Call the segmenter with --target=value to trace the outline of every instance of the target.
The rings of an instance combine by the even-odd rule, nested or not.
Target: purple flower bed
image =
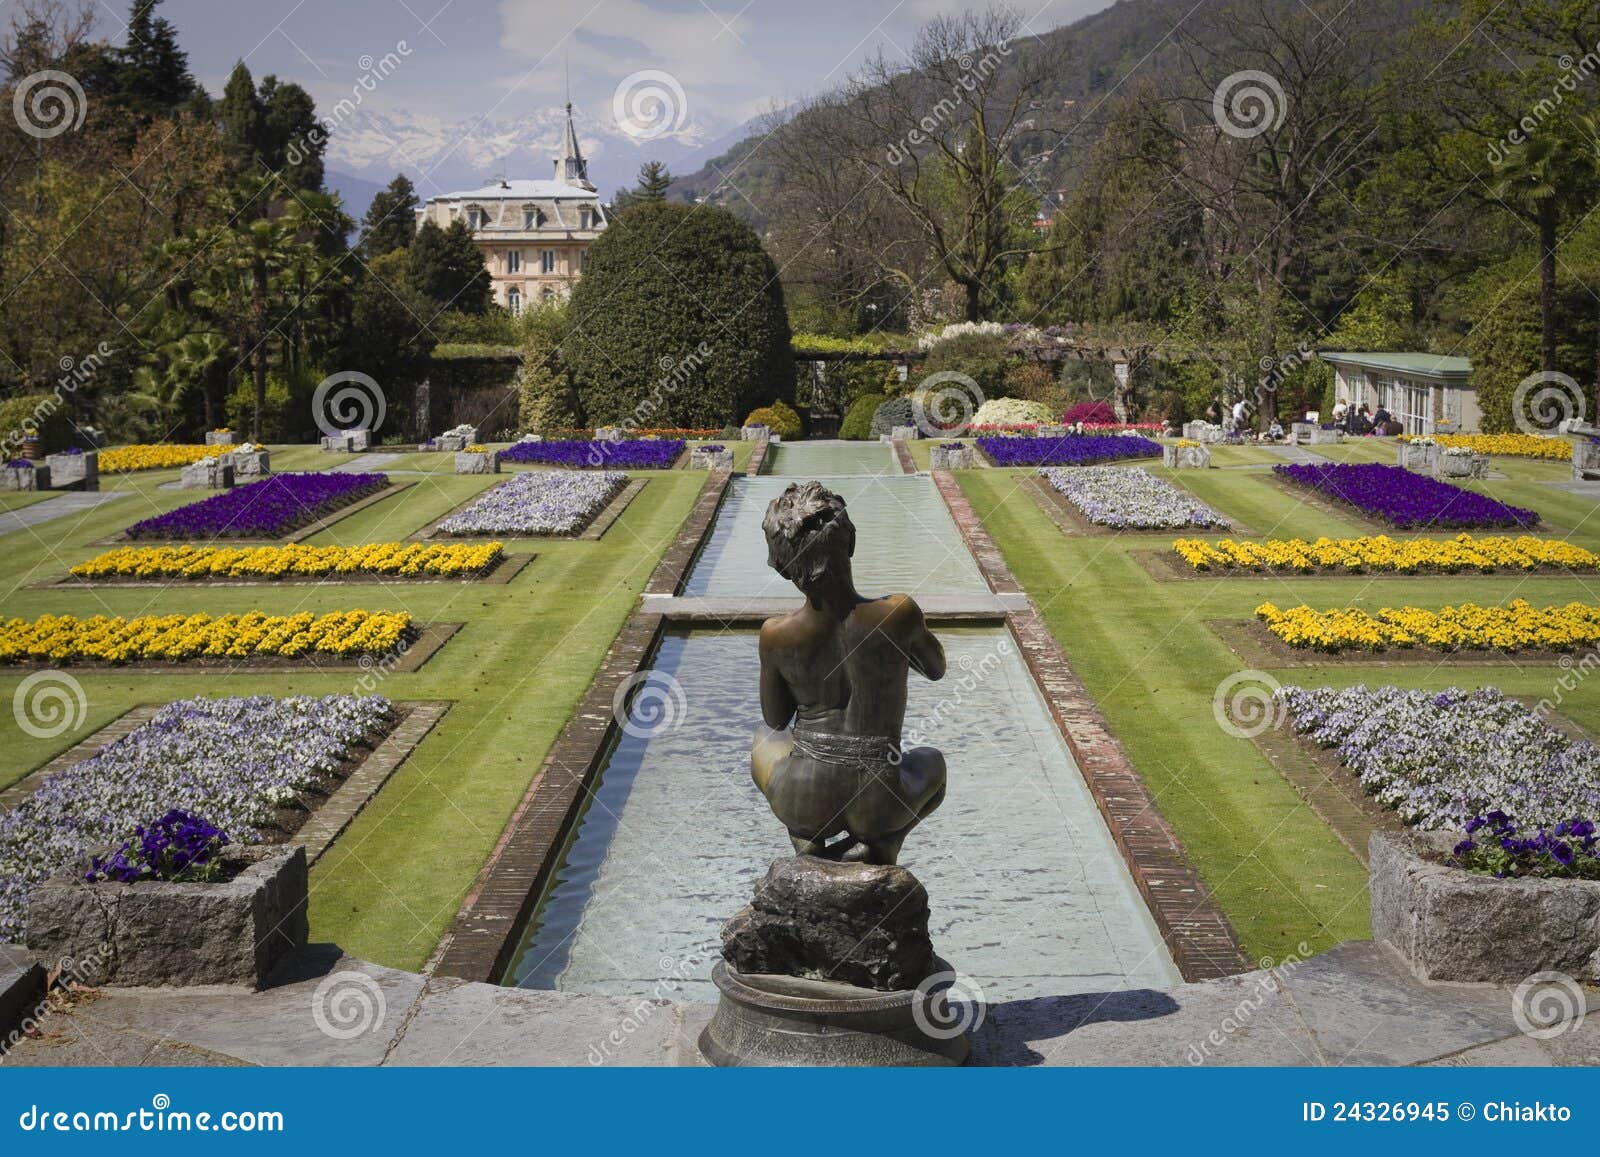
[[[686,444],[685,440],[667,440],[655,441],[636,439],[619,441],[566,440],[516,443],[501,453],[501,462],[542,463],[572,468],[600,468],[620,470],[641,469],[669,469],[682,453]]]
[[[1161,446],[1155,441],[1136,435],[1088,435],[1068,434],[1056,437],[979,437],[976,443],[997,466],[1010,467],[1059,465],[1073,466],[1129,459],[1161,456]]]
[[[1306,486],[1403,529],[1418,527],[1467,528],[1513,527],[1530,528],[1539,524],[1540,516],[1531,510],[1514,507],[1477,493],[1414,473],[1398,465],[1371,464],[1294,464],[1273,467],[1278,474],[1299,485]]]
[[[28,895],[36,885],[88,852],[133,840],[150,816],[174,808],[200,815],[244,844],[258,842],[260,829],[274,823],[279,808],[294,802],[307,788],[321,784],[392,718],[392,704],[383,696],[197,698],[166,704],[152,719],[92,757],[46,778],[37,791],[12,810],[0,814],[0,943],[22,939]]]
[[[128,538],[182,539],[224,537],[277,537],[388,485],[386,474],[287,473],[272,476],[134,524],[125,531]]]

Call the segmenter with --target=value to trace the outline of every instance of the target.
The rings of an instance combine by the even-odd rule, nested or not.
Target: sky
[[[902,57],[917,27],[933,15],[973,6],[952,0],[165,0],[161,12],[176,24],[196,76],[215,95],[238,58],[258,77],[270,72],[298,81],[325,107],[342,98],[385,57],[396,62],[363,99],[368,107],[392,114],[504,119],[563,103],[569,67],[573,102],[595,119],[613,119],[618,93],[661,94],[673,104],[668,132],[713,138],[776,106],[838,84],[871,53]],[[1045,31],[1109,6],[1110,0],[1020,0],[1017,7],[1035,31]],[[101,13],[100,32],[120,42],[127,0],[92,0]],[[626,115],[655,115],[647,104]]]

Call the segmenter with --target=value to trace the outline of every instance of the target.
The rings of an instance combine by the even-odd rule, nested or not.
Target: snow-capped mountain
[[[362,180],[386,184],[398,171],[410,176],[422,198],[483,184],[490,176],[549,178],[564,126],[564,109],[555,105],[512,118],[468,118],[452,121],[425,114],[383,112],[362,108],[332,128],[325,157],[332,185],[334,171]],[[692,122],[676,132],[651,139],[636,139],[608,120],[598,120],[575,109],[574,120],[589,167],[590,179],[606,198],[633,184],[640,164],[658,159],[674,167],[700,150],[711,137]],[[346,207],[359,215],[365,205]]]

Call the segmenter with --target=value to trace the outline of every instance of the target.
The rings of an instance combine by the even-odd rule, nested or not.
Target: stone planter
[[[975,467],[975,455],[971,446],[963,445],[958,448],[948,448],[942,445],[935,445],[931,452],[931,469],[940,470],[971,469]]]
[[[1035,436],[1057,438],[1064,437],[1071,432],[1067,426],[1059,424],[1041,424],[1036,429]]]
[[[469,446],[479,444],[479,433],[477,428],[463,424],[441,434],[434,441],[434,448],[441,451],[452,452],[463,452]]]
[[[1487,458],[1482,455],[1441,453],[1438,458],[1438,475],[1444,478],[1484,478],[1487,473]]]
[[[1209,468],[1211,464],[1209,447],[1205,445],[1197,446],[1163,446],[1163,466],[1180,469],[1187,468]]]
[[[180,489],[227,489],[235,485],[235,465],[231,453],[205,458],[185,466],[181,469]]]
[[[726,448],[695,447],[691,451],[689,469],[727,470],[731,471],[733,467],[733,452]]]
[[[920,429],[914,425],[893,426],[890,435],[890,441],[907,441],[919,439],[922,435]]]
[[[740,436],[743,441],[758,441],[770,438],[770,428],[765,425],[759,424],[755,425],[748,425],[741,427]]]
[[[205,445],[211,446],[216,445],[233,446],[236,442],[236,435],[231,431],[210,431],[205,434]]]
[[[617,427],[608,426],[594,429],[594,439],[598,441],[622,441],[624,437],[624,431]]]
[[[1589,474],[1600,474],[1600,443],[1589,441],[1586,439],[1573,442],[1572,459],[1572,480],[1581,482]]]
[[[46,462],[50,472],[50,484],[52,489],[72,489],[98,492],[98,452],[89,451],[77,454],[52,454],[47,457]]]
[[[500,473],[499,452],[493,449],[479,452],[460,451],[454,454],[454,468],[456,474],[491,474]]]
[[[541,443],[544,436],[535,434],[524,434],[517,439],[518,443]]]
[[[247,451],[234,451],[231,455],[236,478],[259,478],[270,474],[270,452],[264,449],[254,449]]]
[[[1392,834],[1375,831],[1370,841],[1369,884],[1372,936],[1393,946],[1420,979],[1433,981],[1518,982],[1539,971],[1560,971],[1582,981],[1600,978],[1600,882],[1576,880],[1500,879],[1471,873],[1441,863],[1461,837],[1447,833]]]
[[[0,491],[30,491],[49,488],[49,467],[8,467],[0,468]]]
[[[72,957],[87,974],[76,977],[84,985],[148,986],[237,985],[261,988],[275,965],[307,943],[307,863],[303,846],[230,847],[224,860],[241,868],[231,880],[215,883],[86,883],[79,868],[45,881],[29,898],[26,940],[31,950],[47,958]]]
[[[1221,442],[1225,435],[1224,427],[1201,421],[1195,421],[1183,424],[1182,433],[1184,438],[1206,444],[1212,444]]]
[[[325,436],[321,439],[321,447],[324,451],[347,452],[366,452],[371,447],[371,431],[364,429],[344,431],[337,434]]]
[[[1325,429],[1315,423],[1296,422],[1291,425],[1290,444],[1309,445],[1336,444],[1342,441],[1342,432],[1336,429]]]
[[[1419,472],[1432,474],[1437,472],[1442,447],[1436,444],[1422,444],[1411,442],[1403,442],[1397,446],[1397,464],[1404,468]]]

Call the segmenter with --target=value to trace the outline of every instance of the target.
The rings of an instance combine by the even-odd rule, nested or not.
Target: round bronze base
[[[712,1064],[722,1067],[899,1067],[960,1066],[970,1049],[964,1032],[948,1036],[928,1032],[937,1022],[925,1012],[934,998],[921,990],[873,991],[846,984],[774,975],[746,975],[718,960],[711,975],[721,995],[716,1013],[699,1037],[699,1050]]]

